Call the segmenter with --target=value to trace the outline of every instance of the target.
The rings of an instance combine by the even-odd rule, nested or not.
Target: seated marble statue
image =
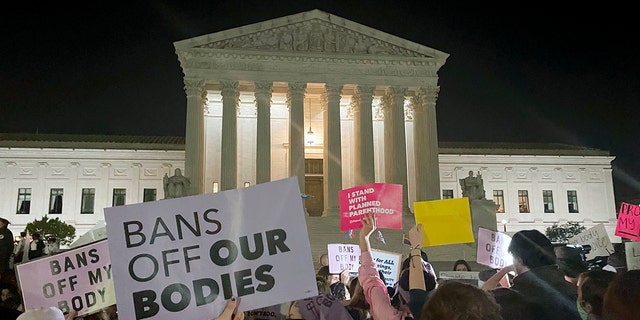
[[[459,179],[462,191],[463,197],[467,197],[471,200],[481,200],[485,199],[485,192],[481,173],[479,171],[477,176],[473,177],[473,171],[469,171],[469,176],[463,179]]]
[[[180,169],[176,167],[174,176],[169,177],[166,173],[163,179],[164,187],[165,199],[177,198],[182,197],[189,195],[190,179],[182,175]]]

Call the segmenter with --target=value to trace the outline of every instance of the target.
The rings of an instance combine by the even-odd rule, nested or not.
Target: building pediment
[[[197,37],[173,43],[178,51],[187,51],[191,49],[242,50],[252,51],[292,53],[318,53],[326,55],[351,55],[391,56],[445,60],[448,54],[371,28],[325,12],[318,10],[314,10],[301,13]]]

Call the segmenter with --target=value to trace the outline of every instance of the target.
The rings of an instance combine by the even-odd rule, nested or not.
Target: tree
[[[66,245],[71,244],[75,237],[76,230],[74,226],[69,225],[62,221],[57,217],[53,219],[49,219],[46,215],[41,219],[37,219],[27,224],[25,229],[31,234],[37,232],[41,233],[41,237],[45,242],[51,238],[55,239],[60,245]]]
[[[545,229],[545,235],[550,239],[552,243],[568,243],[568,239],[586,230],[586,227],[582,226],[577,222],[570,221],[564,224],[555,223],[551,226]]]

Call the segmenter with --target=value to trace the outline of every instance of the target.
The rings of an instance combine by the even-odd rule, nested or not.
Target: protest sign
[[[77,311],[79,316],[92,313],[116,303],[114,285],[111,270],[111,262],[106,239],[91,244],[16,265],[16,273],[22,293],[25,309],[54,306],[66,313],[71,310]]]
[[[622,202],[619,210],[617,223],[615,231],[615,235],[636,241],[640,241],[640,206],[632,204]]]
[[[591,260],[599,256],[608,256],[613,253],[614,249],[604,225],[605,224],[599,224],[584,231],[567,240],[569,245],[587,245],[591,246],[591,250],[586,256],[586,260]]]
[[[349,270],[350,273],[357,273],[359,265],[360,249],[358,245],[350,244],[328,244],[327,249],[329,260],[329,272],[333,274],[338,274],[345,270]]]
[[[230,191],[105,208],[105,215],[110,255],[118,258],[113,261],[112,266],[119,319],[180,319],[209,320],[221,314],[228,299],[240,297],[239,311],[251,310],[317,295],[317,286],[302,202],[297,177],[284,179]]]
[[[501,268],[513,264],[513,257],[508,251],[508,247],[512,238],[507,235],[496,231],[489,230],[484,228],[478,228],[477,262],[480,264],[486,265],[492,268]]]
[[[402,261],[402,255],[398,253],[380,250],[371,249],[371,254],[373,261],[377,269],[384,275],[384,279],[381,279],[385,282],[386,286],[392,287],[399,279],[399,275],[401,267]]]
[[[245,320],[284,320],[289,319],[289,310],[290,302],[277,305],[265,307],[259,309],[246,311],[245,314]]]
[[[361,218],[368,213],[374,213],[377,219],[377,227],[389,229],[402,229],[402,184],[372,183],[339,191],[340,219],[340,230],[343,231],[362,228]]]
[[[625,248],[627,267],[628,270],[635,270],[640,269],[640,242],[625,242]]]
[[[468,198],[457,198],[451,199],[414,202],[414,213],[416,224],[422,223],[424,234],[423,246],[431,246],[462,243],[470,243],[474,242],[469,202]]]
[[[480,284],[479,276],[479,272],[469,271],[440,271],[439,274],[438,281],[451,280],[469,284],[478,287]]]

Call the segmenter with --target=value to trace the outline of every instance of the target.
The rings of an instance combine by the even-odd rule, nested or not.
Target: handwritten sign
[[[398,253],[386,251],[372,249],[371,253],[373,261],[375,264],[377,269],[384,275],[384,279],[382,279],[386,285],[392,287],[399,279],[399,275],[401,267],[401,263],[402,255]]]
[[[489,266],[491,268],[501,268],[513,264],[513,257],[508,251],[508,247],[512,238],[507,235],[496,231],[483,228],[479,228],[478,232],[477,259],[477,263]]]
[[[423,226],[424,235],[423,246],[431,246],[462,243],[474,243],[469,203],[468,198],[456,198],[450,199],[414,202],[414,213],[416,224],[421,223]]]
[[[625,249],[627,266],[627,270],[635,270],[640,269],[640,242],[625,242]]]
[[[592,250],[586,255],[586,259],[589,260],[596,258],[598,256],[608,256],[615,251],[606,230],[604,224],[599,224],[567,240],[569,245],[590,245]]]
[[[30,309],[42,307],[56,306],[65,313],[71,310],[77,311],[79,315],[90,314],[116,303],[114,287],[111,270],[111,262],[107,242],[104,240],[67,251],[17,265],[16,271],[23,297],[25,309]]]
[[[238,311],[253,310],[318,294],[306,223],[297,178],[290,178],[223,192],[106,208],[105,212],[110,256],[119,258],[113,261],[112,266],[119,319],[180,319],[209,320],[221,314],[228,299],[235,297],[241,298]]]
[[[345,270],[349,270],[350,273],[357,273],[359,265],[360,249],[358,245],[350,244],[328,244],[327,247],[329,259],[329,272],[333,274],[338,274]]]
[[[618,219],[615,231],[615,235],[636,241],[640,241],[640,206],[622,202],[620,208],[618,215]]]
[[[368,213],[374,213],[377,218],[377,228],[402,229],[402,184],[372,183],[339,191],[340,215],[340,230],[344,231],[349,230],[362,228],[361,218]]]

